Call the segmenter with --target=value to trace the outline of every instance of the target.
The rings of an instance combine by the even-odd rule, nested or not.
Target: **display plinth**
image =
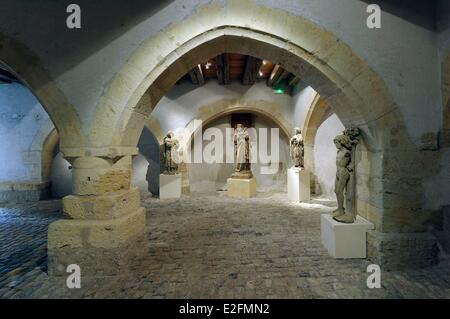
[[[160,199],[169,199],[180,198],[181,196],[182,183],[182,179],[180,174],[160,174],[160,191],[159,195]]]
[[[243,198],[248,198],[255,197],[256,195],[256,179],[257,178],[253,177],[250,179],[230,178],[227,180],[228,190],[228,195],[232,197]]]
[[[305,202],[310,200],[310,172],[307,170],[293,167],[288,170],[288,200],[295,202]]]
[[[366,258],[366,239],[368,231],[374,229],[374,224],[359,216],[358,215],[354,224],[347,224],[341,223],[335,220],[328,214],[321,214],[321,235],[322,243],[332,257],[340,259],[361,258]]]

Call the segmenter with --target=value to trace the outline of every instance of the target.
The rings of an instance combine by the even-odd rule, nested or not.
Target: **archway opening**
[[[5,64],[0,62],[0,202],[0,241],[2,245],[0,256],[2,263],[0,274],[3,283],[12,287],[16,285],[14,278],[18,278],[24,274],[35,270],[47,271],[47,229],[49,224],[63,217],[61,210],[61,199],[53,200],[51,180],[53,160],[59,147],[59,137],[47,108],[43,106],[35,94],[17,74],[14,70]]]

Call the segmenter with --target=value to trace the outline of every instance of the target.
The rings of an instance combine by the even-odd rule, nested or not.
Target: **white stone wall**
[[[292,113],[293,108],[291,96],[286,94],[274,94],[272,89],[268,88],[264,81],[259,82],[252,86],[245,86],[236,81],[228,85],[220,85],[215,81],[208,81],[204,86],[196,86],[186,82],[174,86],[161,100],[152,112],[152,116],[157,119],[163,132],[167,132],[171,130],[176,133],[181,134],[188,123],[195,118],[201,118],[201,108],[222,100],[241,99],[244,101],[264,101],[278,105],[282,115],[288,121],[293,120]]]
[[[281,105],[283,115],[292,126],[296,125],[302,127],[307,113],[316,94],[314,90],[301,84],[295,89],[293,96],[276,94],[262,82],[250,87],[242,85],[236,82],[226,86],[220,85],[214,81],[209,81],[203,86],[196,86],[186,83],[174,86],[170,92],[165,96],[153,111],[152,116],[164,132],[171,130],[182,135],[184,127],[194,119],[201,117],[201,107],[225,99],[233,99],[268,101]],[[335,171],[335,148],[332,139],[344,129],[337,115],[332,115],[319,128],[314,155],[316,163],[316,174],[324,196],[332,197]],[[226,179],[233,173],[233,165],[227,164],[188,164],[190,188],[192,192],[205,192],[226,189]],[[287,138],[280,133],[281,140],[280,147],[280,170],[277,174],[269,175],[261,174],[260,165],[253,165],[253,170],[258,182],[258,191],[285,191],[286,185],[286,169],[292,165],[290,158]],[[133,161],[133,185],[139,187],[143,190],[147,190],[149,179],[147,175],[150,154],[156,153],[157,147],[157,142],[145,128],[138,145],[140,152],[147,155],[138,155]],[[224,132],[230,124],[229,116],[225,116],[203,127],[204,131],[209,127],[218,127]],[[274,123],[260,117],[256,116],[255,127],[274,127]],[[152,184],[159,173],[156,165],[152,165],[150,172],[153,178]],[[156,164],[156,158],[152,160]]]
[[[317,93],[314,89],[308,86],[304,83],[300,82],[296,87],[294,91],[293,99],[294,109],[293,118],[293,122],[294,127],[298,127],[302,130],[304,129],[305,121],[310,107]]]
[[[334,114],[325,119],[318,129],[314,146],[314,174],[317,178],[317,182],[319,183],[321,195],[330,198],[334,198],[334,186],[336,171],[336,156],[337,152],[333,140],[337,135],[341,134],[344,129],[345,129],[342,123],[336,115]]]
[[[44,124],[48,119],[48,115],[30,91],[20,83],[0,84],[0,183],[5,182],[33,182],[37,183],[41,182],[41,155],[38,148],[34,153],[30,152],[33,141],[38,133],[40,126]]]

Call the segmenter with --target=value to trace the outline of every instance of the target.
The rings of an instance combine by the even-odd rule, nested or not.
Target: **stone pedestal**
[[[346,224],[335,221],[329,214],[321,214],[321,235],[322,243],[332,257],[340,259],[361,258],[366,258],[367,253],[366,253],[367,231],[374,229],[374,225],[358,215],[354,224]]]
[[[181,197],[182,183],[182,178],[181,174],[172,174],[174,175],[166,174],[161,174],[160,177],[160,190],[159,195],[160,199],[174,199],[179,198]]]
[[[230,197],[243,198],[248,198],[255,197],[256,195],[256,179],[257,178],[253,177],[250,179],[246,179],[230,178],[227,180],[228,190],[228,194]]]
[[[48,268],[50,277],[67,278],[68,274],[66,270],[69,265],[75,264],[80,267],[82,278],[97,278],[109,276],[115,276],[125,273],[130,261],[145,251],[145,209],[140,206],[140,194],[138,188],[130,188],[131,164],[131,155],[120,156],[114,155],[113,159],[106,157],[87,157],[69,158],[73,166],[74,195],[65,197],[63,203],[64,219],[51,223],[48,230]]]
[[[288,200],[294,202],[305,202],[310,200],[310,171],[293,167],[288,170],[288,180],[287,184],[288,188]]]

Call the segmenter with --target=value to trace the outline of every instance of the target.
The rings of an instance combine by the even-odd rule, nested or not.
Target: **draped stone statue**
[[[246,127],[241,124],[237,124],[233,137],[234,147],[235,172],[230,176],[233,178],[239,178],[248,179],[254,177],[251,170],[250,159],[250,137]]]
[[[304,166],[304,144],[303,139],[300,128],[295,128],[295,134],[290,140],[290,155],[295,167],[298,168],[303,168]]]
[[[164,174],[177,174],[178,170],[178,163],[177,165],[179,158],[178,153],[179,143],[177,139],[175,137],[173,132],[168,132],[168,133],[164,138],[164,163],[165,167]]]
[[[337,136],[334,140],[337,150],[336,165],[337,169],[335,183],[335,191],[339,208],[333,212],[332,217],[336,220],[343,223],[353,223],[356,219],[356,185],[355,166],[356,147],[360,139],[360,129],[352,127],[344,131],[342,135]]]

